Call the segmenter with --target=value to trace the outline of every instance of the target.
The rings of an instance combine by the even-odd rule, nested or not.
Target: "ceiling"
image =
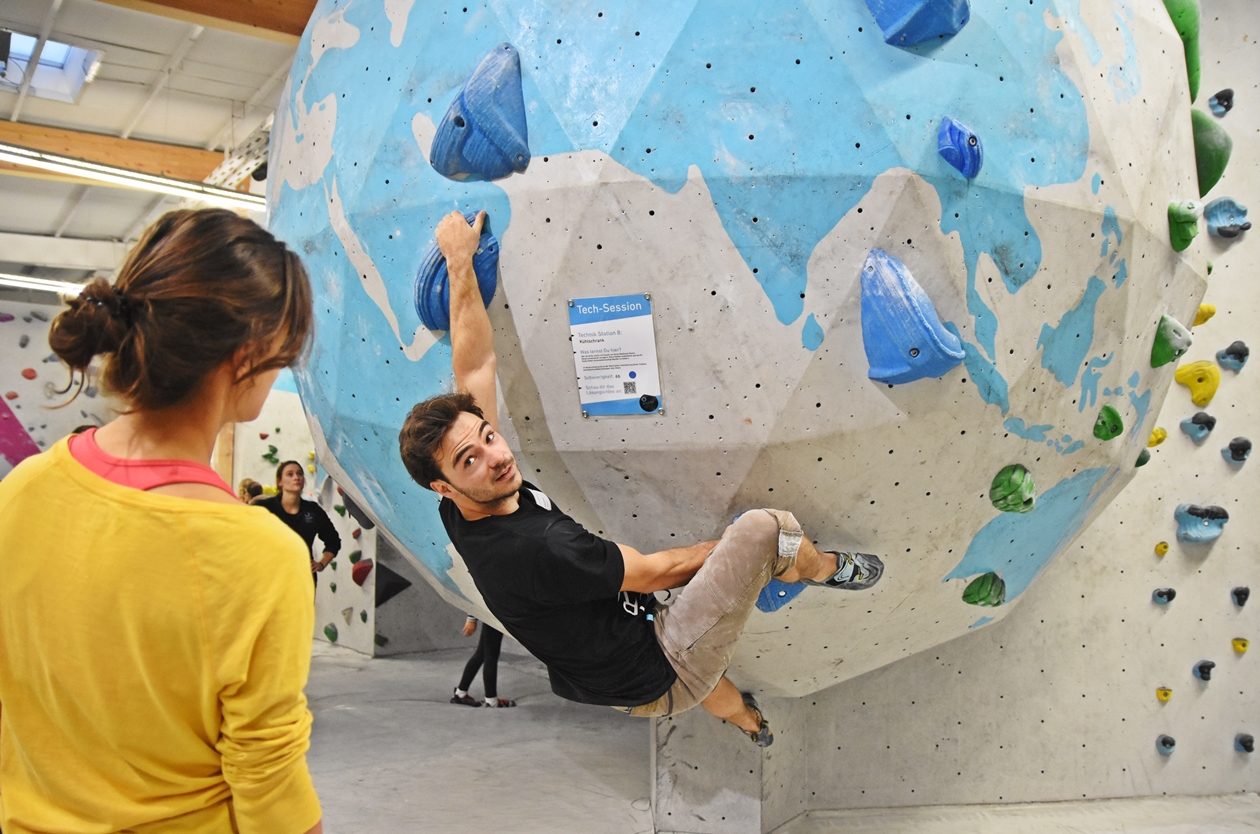
[[[230,188],[261,193],[263,186],[248,176],[265,157],[267,129],[285,83],[297,42],[316,0],[3,0],[0,4],[0,28],[102,52],[99,70],[73,103],[49,100],[22,88],[20,66],[0,88],[0,142],[184,180],[207,181]],[[96,274],[111,275],[132,240],[159,214],[179,205],[179,199],[0,163],[0,272],[80,282]],[[46,293],[0,289],[0,298],[55,301]]]

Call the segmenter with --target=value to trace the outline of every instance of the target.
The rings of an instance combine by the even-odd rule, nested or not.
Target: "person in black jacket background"
[[[329,516],[317,503],[301,498],[305,484],[305,475],[302,465],[298,461],[289,460],[281,463],[277,469],[276,482],[278,494],[268,498],[256,499],[254,503],[265,508],[275,515],[304,540],[310,557],[313,580],[317,583],[317,573],[322,570],[335,558],[341,547],[341,540]],[[317,535],[323,548],[321,559],[315,559],[311,550]]]

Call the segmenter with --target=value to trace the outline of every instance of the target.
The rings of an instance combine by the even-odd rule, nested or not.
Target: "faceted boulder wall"
[[[320,1],[301,42],[272,137],[270,227],[303,255],[316,288],[317,341],[297,380],[324,464],[450,602],[477,612],[483,605],[437,519],[436,496],[411,482],[398,457],[397,429],[415,401],[451,387],[444,267],[431,251],[434,224],[453,209],[490,215],[479,268],[498,347],[502,426],[526,476],[592,531],[648,552],[716,536],[737,512],[764,505],[790,508],[821,547],[879,553],[887,567],[879,586],[862,594],[772,584],[752,614],[732,665],[736,681],[784,696],[815,691],[997,621],[1133,476],[1205,288],[1204,234],[1173,250],[1168,206],[1199,199],[1184,43],[1160,0],[1096,3],[1044,0],[1006,4],[744,2],[567,4],[509,0],[449,5]],[[637,376],[622,355],[603,366],[625,397],[600,402],[578,384],[570,301],[607,297],[642,299],[651,315]]]

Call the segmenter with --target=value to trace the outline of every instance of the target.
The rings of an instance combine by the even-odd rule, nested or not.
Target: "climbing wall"
[[[1170,246],[1168,203],[1198,197],[1195,148],[1180,37],[1160,2],[984,4],[952,21],[917,18],[896,26],[856,1],[821,9],[813,3],[564,4],[499,0],[446,7],[320,2],[300,45],[272,142],[271,227],[303,253],[316,284],[318,339],[298,384],[331,475],[384,525],[443,595],[474,611],[481,607],[460,560],[450,553],[429,493],[410,482],[396,455],[396,431],[413,402],[449,387],[449,340],[441,328],[441,271],[426,252],[435,221],[453,208],[489,211],[500,276],[490,309],[499,349],[503,426],[525,472],[590,529],[649,551],[716,535],[735,512],[767,504],[790,507],[823,545],[881,553],[889,567],[879,589],[861,598],[812,589],[751,620],[732,669],[767,693],[808,694],[1002,620],[1042,572],[1131,479],[1173,375],[1173,363],[1206,285],[1204,235],[1179,253]],[[654,390],[625,374],[623,402],[596,404],[578,386],[569,319],[580,300],[611,296],[651,302]]]
[[[1232,238],[1211,235],[1203,218],[1193,247],[1213,263],[1201,312],[1212,317],[1193,328],[1194,343],[1176,367],[1207,361],[1219,374],[1219,388],[1206,406],[1194,403],[1191,388],[1174,386],[1147,432],[1151,458],[1128,487],[1043,575],[1004,622],[806,698],[767,700],[778,736],[764,758],[702,716],[690,714],[658,726],[657,822],[662,830],[699,832],[766,830],[809,809],[1074,800],[1124,796],[1209,795],[1260,791],[1260,758],[1241,749],[1240,736],[1260,737],[1260,668],[1257,664],[1260,519],[1254,509],[1260,476],[1256,461],[1232,462],[1231,441],[1260,436],[1260,401],[1253,362],[1236,371],[1227,348],[1239,339],[1254,348],[1260,337],[1260,241],[1248,230]],[[1235,105],[1215,121],[1235,139],[1233,158],[1223,177],[1199,203],[1230,197],[1244,206],[1260,205],[1260,36],[1252,2],[1231,0],[1203,4],[1201,108],[1222,89],[1234,89]],[[1177,507],[1188,504],[1224,509],[1229,517],[1216,541],[1205,543],[1178,540]],[[1216,419],[1201,441],[1193,417],[1203,411]],[[1206,681],[1198,669],[1204,660],[1214,664]],[[1173,739],[1172,750],[1161,749],[1161,736]],[[1189,531],[1213,528],[1201,518]],[[1241,587],[1251,592],[1240,606]]]
[[[0,301],[0,405],[0,477],[4,476],[22,459],[45,449],[81,425],[101,425],[114,416],[110,404],[100,391],[93,370],[79,398],[63,408],[53,408],[67,401],[69,394],[62,393],[68,380],[68,372],[51,351],[48,342],[48,325],[60,310],[60,306]]]

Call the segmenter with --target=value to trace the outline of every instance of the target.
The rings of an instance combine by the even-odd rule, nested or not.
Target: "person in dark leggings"
[[[473,707],[485,706],[499,708],[516,707],[516,701],[497,697],[497,668],[503,636],[501,632],[483,623],[477,648],[467,663],[460,681],[451,698],[451,703]],[[479,668],[483,672],[484,701],[480,702],[471,696],[468,691]],[[462,632],[465,637],[471,636],[476,629],[478,621],[475,617],[467,616]]]

